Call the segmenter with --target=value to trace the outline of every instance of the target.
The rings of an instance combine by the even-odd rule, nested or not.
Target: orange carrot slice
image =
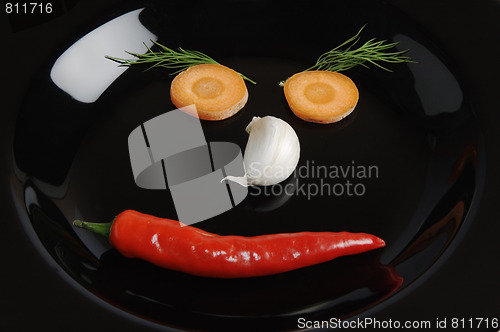
[[[197,114],[190,114],[204,120],[222,120],[232,116],[240,110],[246,103],[248,99],[248,92],[245,84],[241,76],[235,71],[225,66],[218,64],[201,64],[189,68],[176,76],[172,82],[170,91],[171,99],[174,105],[179,108],[195,104],[197,110]]]
[[[351,79],[344,75],[337,72],[323,71],[306,71],[295,74],[287,80],[284,86],[285,97],[293,113],[300,118],[306,121],[320,123],[331,123],[339,121],[347,116],[354,110],[359,98],[359,93],[357,87]]]

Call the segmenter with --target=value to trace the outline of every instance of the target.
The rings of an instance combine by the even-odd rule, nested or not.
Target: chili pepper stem
[[[103,223],[93,223],[80,220],[74,220],[73,225],[73,226],[85,229],[109,238],[113,222]]]

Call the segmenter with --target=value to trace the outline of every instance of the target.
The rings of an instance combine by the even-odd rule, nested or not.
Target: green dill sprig
[[[105,56],[106,58],[117,62],[125,66],[129,66],[137,64],[148,64],[152,65],[148,69],[160,67],[177,70],[172,73],[177,74],[193,66],[201,64],[220,64],[210,56],[198,51],[187,50],[180,48],[177,50],[172,49],[155,41],[152,41],[154,45],[159,47],[159,51],[154,51],[144,43],[148,51],[144,54],[136,53],[125,51],[128,54],[136,58],[137,59],[126,59],[108,56]],[[239,72],[238,73],[243,79],[253,84],[257,83]]]
[[[387,40],[378,41],[373,38],[369,40],[359,47],[354,50],[354,46],[359,42],[361,33],[365,26],[363,26],[355,35],[333,49],[322,54],[318,59],[314,65],[304,71],[320,70],[338,72],[347,70],[359,65],[369,69],[370,64],[387,71],[392,71],[380,64],[380,62],[393,63],[415,63],[412,59],[403,55],[408,50],[398,51],[387,51],[398,45],[400,42],[387,43]],[[286,81],[280,81],[279,85],[283,87]]]

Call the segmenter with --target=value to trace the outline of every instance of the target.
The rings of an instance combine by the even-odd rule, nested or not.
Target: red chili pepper
[[[341,256],[357,254],[385,246],[385,242],[376,236],[364,233],[332,232],[306,232],[263,235],[251,237],[237,236],[223,236],[207,232],[195,227],[183,225],[177,221],[155,217],[130,210],[120,213],[111,223],[90,223],[76,220],[73,225],[108,236],[113,247],[126,257],[142,259],[161,267],[205,277],[230,278],[251,277],[275,274],[328,261]]]

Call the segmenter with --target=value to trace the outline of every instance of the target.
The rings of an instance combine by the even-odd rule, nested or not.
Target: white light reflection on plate
[[[144,54],[147,50],[145,44],[151,48],[152,40],[156,41],[157,37],[143,26],[139,19],[139,15],[143,8],[122,15],[110,21],[95,29],[80,39],[65,51],[56,61],[51,69],[50,76],[53,82],[61,89],[77,100],[84,103],[94,103],[110,85],[128,68],[120,67],[118,63],[105,58],[106,55],[123,58],[132,57],[124,51]]]

